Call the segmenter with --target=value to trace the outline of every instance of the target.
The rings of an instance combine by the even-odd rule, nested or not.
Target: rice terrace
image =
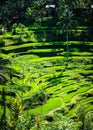
[[[73,0],[68,2],[64,0],[44,0],[28,0],[26,3],[26,0],[22,0],[16,1],[12,0],[6,0],[1,2],[0,3],[0,130],[93,130],[93,35],[93,9],[92,5],[93,3],[91,0],[87,2],[82,0]]]

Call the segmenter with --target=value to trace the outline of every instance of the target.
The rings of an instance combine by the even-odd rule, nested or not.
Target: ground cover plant
[[[91,35],[93,31],[93,27],[90,25],[92,17],[92,9],[89,8],[89,2],[71,2],[71,3],[64,1],[57,2],[51,1],[56,5],[54,10],[53,8],[44,10],[44,6],[45,6],[47,2],[42,0],[34,1],[18,1],[14,3],[10,0],[1,2],[0,8],[2,21],[0,19],[0,130],[52,130],[93,130],[93,48],[93,39]],[[78,17],[78,10],[71,8],[74,7],[78,7],[79,4],[79,9],[81,9],[81,13]],[[76,18],[78,23],[80,24],[72,27]],[[59,26],[59,22],[63,22],[61,26]],[[82,10],[81,6],[82,4],[84,7]],[[84,10],[87,12],[85,16]],[[65,6],[67,2],[68,6]],[[13,12],[10,12],[12,8]],[[69,12],[69,18],[67,16]],[[66,28],[62,28],[64,25]],[[82,16],[84,17],[82,20]]]
[[[2,109],[2,105],[0,106],[2,111],[0,115],[4,119],[5,123],[1,120],[2,129],[29,129],[33,130],[38,129],[57,129],[69,129],[73,130],[77,129],[79,130],[84,129],[88,129],[92,130],[93,122],[92,124],[93,98],[93,88],[92,84],[93,76],[92,65],[93,59],[92,52],[93,42],[75,41],[68,41],[69,47],[69,54],[68,67],[66,64],[66,41],[46,42],[33,42],[29,41],[29,42],[20,41],[20,42],[16,40],[18,34],[14,35],[6,33],[6,37],[3,39],[5,43],[1,48],[1,55],[5,60],[5,58],[11,61],[11,63],[7,63],[7,67],[11,67],[16,73],[5,72],[9,79],[8,83],[4,85],[5,91],[5,97],[6,106],[5,104],[6,111]],[[1,103],[4,98],[2,94],[4,93],[2,85],[1,86]],[[3,127],[2,123],[6,124]],[[5,113],[2,112],[5,111]],[[10,41],[11,38],[11,43]]]

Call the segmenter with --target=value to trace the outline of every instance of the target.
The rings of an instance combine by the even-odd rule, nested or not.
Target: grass
[[[28,111],[30,111],[30,113],[36,113],[41,115],[42,114],[46,115],[48,112],[52,111],[54,108],[56,109],[57,108],[60,107],[62,103],[62,101],[60,97],[59,98],[52,98],[45,104],[34,109]],[[43,109],[41,110],[41,109]],[[56,102],[56,103],[55,102]],[[42,107],[42,108],[41,108]]]
[[[10,89],[15,91],[23,101],[27,99],[30,99],[36,93],[41,91],[46,93],[47,97],[47,101],[41,105],[37,105],[33,108],[32,108],[28,106],[29,108],[27,111],[31,114],[42,115],[46,115],[50,113],[52,113],[57,109],[59,108],[63,110],[64,108],[64,116],[68,117],[73,117],[75,113],[80,105],[80,104],[88,106],[86,107],[87,111],[93,111],[93,91],[92,87],[93,81],[93,57],[92,53],[93,42],[73,41],[69,41],[69,62],[67,67],[66,64],[66,45],[67,43],[63,41],[49,42],[30,42],[32,41],[24,42],[17,42],[17,37],[16,35],[12,36],[10,34],[6,34],[6,39],[4,39],[6,43],[5,46],[1,47],[1,49],[0,56],[4,58],[8,58],[12,61],[10,66],[15,70],[19,72],[24,75],[24,79],[21,79],[14,77],[12,79],[13,84],[10,83],[6,86],[9,87],[10,85]],[[26,112],[26,110],[24,110],[24,115]],[[35,29],[34,26],[33,29]],[[44,29],[43,27],[42,30]]]

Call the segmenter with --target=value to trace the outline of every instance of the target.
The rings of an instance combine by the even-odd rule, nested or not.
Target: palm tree
[[[75,7],[73,8],[82,7],[80,8],[84,7],[87,7],[91,5],[92,1],[90,0],[85,1],[87,0],[68,0],[70,1],[66,0],[62,0],[62,2],[63,2],[68,5],[70,5],[68,6],[72,8]]]
[[[66,46],[67,44],[66,49],[67,54],[66,52],[67,56],[66,54],[67,60],[66,66],[67,65],[68,66],[69,51],[68,53],[69,50],[68,43],[69,36],[69,32],[72,28],[72,27],[76,25],[76,21],[73,19],[74,15],[72,11],[70,11],[69,7],[66,5],[63,10],[63,12],[59,19],[58,25],[59,24],[60,24],[62,28],[66,33],[66,40],[67,43]]]

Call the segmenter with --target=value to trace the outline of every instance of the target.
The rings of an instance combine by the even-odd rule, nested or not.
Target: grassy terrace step
[[[45,57],[43,58],[35,57],[35,59],[31,57],[32,58],[28,57],[30,58],[24,58],[24,56],[20,56],[16,58],[15,59],[15,60],[19,60],[23,65],[26,63],[24,62],[28,60],[28,64],[32,63],[31,64],[34,68],[36,66],[35,63],[35,62],[39,62],[40,64],[37,64],[37,66],[41,66],[39,65],[41,64],[44,66],[42,67],[46,67],[50,66],[50,67],[53,66],[53,68],[55,64],[57,69],[57,64],[59,66],[63,64],[65,58],[61,56],[50,57],[46,57],[45,59]],[[80,59],[82,59],[82,61],[84,61],[88,63],[89,64],[90,63],[90,59],[92,59],[92,57],[90,58],[91,57],[87,57],[87,62],[84,57],[78,57],[80,58],[76,57],[75,58],[73,57],[70,59],[74,58],[77,62],[77,60],[80,60],[80,62],[81,63],[75,64],[75,66],[78,68],[82,68],[82,65],[85,65],[83,64],[85,63],[81,64],[83,63],[81,61]],[[69,64],[68,68],[69,66],[69,70],[71,67],[74,67],[74,65],[73,66]],[[61,62],[59,62],[58,64],[58,60],[59,61]],[[90,65],[91,67],[93,66],[91,65]],[[48,69],[46,68],[48,71],[49,67]],[[87,67],[86,65],[85,68]],[[79,64],[80,66],[78,66]],[[79,71],[78,69],[77,71]],[[60,60],[63,60],[61,61]],[[16,62],[15,63],[16,65]],[[59,68],[60,70],[60,67]]]
[[[43,114],[45,114],[46,112],[48,112],[54,108],[62,107],[63,101],[62,97],[60,97],[59,98],[57,97],[56,98],[55,97],[50,99],[46,104],[42,106],[42,108],[41,107],[38,107],[30,111],[32,111],[32,114],[36,110],[36,112],[40,114],[39,112],[42,112],[40,110],[43,109]],[[79,96],[80,94],[75,96],[75,97],[73,97],[73,99],[72,99],[73,101],[70,100],[71,101],[71,103],[67,104],[68,107],[69,107],[69,105],[72,105],[72,102],[75,104],[76,104],[76,99],[78,102],[81,101],[82,99],[85,99]],[[87,105],[89,103],[91,104],[93,102],[93,100],[90,100],[89,98],[88,102],[86,102]],[[54,101],[58,99],[57,103],[58,102],[58,104],[53,105],[53,101]],[[73,108],[75,108],[75,107],[73,107],[70,110],[68,114],[73,113],[71,112]],[[47,111],[46,111],[46,106],[50,109],[47,109]],[[50,100],[52,101],[50,106]],[[50,108],[53,107],[52,109]],[[74,101],[74,102],[73,101]],[[53,105],[53,106],[52,106]],[[54,107],[53,106],[54,106]],[[40,108],[41,108],[41,109]],[[67,109],[68,109],[68,108]]]
[[[93,56],[92,52],[69,52],[69,56]]]
[[[85,85],[85,87],[81,87],[76,90],[78,91],[73,91],[73,93],[66,93],[68,94],[63,97],[65,98],[63,98],[65,103],[67,103],[71,101],[72,99],[72,102],[76,100],[73,98],[77,96],[75,95],[84,95],[84,93],[85,93],[91,89],[92,89],[92,85],[89,87]],[[69,97],[69,98],[68,99],[68,97]]]
[[[45,88],[46,89],[45,85],[46,86],[48,87],[46,88],[50,88],[51,85],[51,87],[55,84],[59,84],[61,82],[65,85],[66,82],[66,86],[69,82],[71,83],[72,82],[76,83],[77,82],[78,84],[83,83],[84,84],[83,82],[88,83],[84,81],[86,80],[82,80],[82,79],[79,75],[78,74],[79,70],[77,71],[74,72],[76,73],[72,72],[74,73],[72,76],[70,70],[68,73],[68,71],[63,74],[61,73],[63,72],[59,73],[61,72],[56,72],[53,74],[52,75],[53,71],[52,73],[51,70],[49,74],[45,74],[42,76],[40,76],[40,79],[36,79],[35,82],[35,84],[36,82],[38,86],[39,84],[39,88],[42,88],[43,86],[43,90]],[[90,75],[93,74],[93,72],[90,73],[90,71],[85,72]],[[78,83],[78,81],[79,79],[80,80],[80,77],[81,79],[81,81],[79,81],[80,83]],[[74,75],[77,74],[77,77]],[[59,77],[60,75],[62,77]],[[82,72],[83,74],[83,69]],[[58,74],[59,76],[57,76]],[[57,79],[58,77],[58,81]],[[68,76],[70,77],[67,77]],[[38,83],[39,82],[41,83]]]
[[[44,115],[46,111],[46,104],[49,109],[47,109],[47,112],[48,112],[54,108],[51,109],[49,101],[46,103],[45,105],[42,106],[44,112]],[[73,101],[70,100],[71,101],[71,105],[73,101],[75,102],[75,100],[78,100],[79,101],[80,100],[81,102],[82,98],[81,98],[77,96],[74,93],[75,97],[73,97],[73,99],[72,99]],[[63,103],[63,101],[61,97],[59,98],[59,101],[60,101],[59,105],[57,106],[57,104],[55,105],[56,106],[55,108],[61,107]],[[37,113],[40,112],[40,107],[37,107],[36,109],[32,110],[33,112],[35,110],[37,111]],[[58,99],[58,98],[50,98],[54,100],[54,99]],[[71,113],[71,110],[69,111],[69,114]],[[89,100],[90,103],[93,102]],[[86,105],[88,102],[86,102]],[[87,89],[89,89],[88,87]],[[84,93],[84,90],[83,93]],[[69,103],[70,106],[70,103]],[[52,102],[51,103],[52,104]],[[80,95],[80,94],[79,94]],[[73,96],[73,95],[72,95]],[[76,98],[76,99],[75,98]],[[84,99],[84,98],[83,98]],[[71,108],[72,109],[72,108]]]
[[[55,98],[53,98],[49,99],[47,103],[34,109],[31,109],[27,111],[31,113],[33,114],[33,113],[41,115],[41,114],[44,115],[46,114],[55,108],[57,108],[61,106],[62,104],[62,99],[59,97]],[[56,102],[56,103],[55,104],[55,102]]]
[[[67,85],[67,83],[66,82],[67,82],[67,77],[65,77],[64,79],[66,78],[66,81],[65,81],[66,84],[64,84],[64,82],[62,82],[64,85],[67,85],[67,88],[68,86],[71,85],[71,81],[70,84]],[[38,85],[35,85],[34,82],[30,85],[33,86],[33,88]],[[40,89],[40,86],[39,85],[37,90]],[[61,93],[61,90],[58,93]],[[73,82],[73,85],[74,85],[74,82]],[[47,84],[45,83],[45,85]],[[52,87],[53,87],[53,84]],[[63,88],[62,89],[64,90]],[[83,81],[82,81],[83,82]],[[79,83],[80,84],[80,83]],[[62,85],[61,85],[62,86]],[[57,87],[57,86],[56,87]],[[75,86],[76,87],[76,86]],[[36,90],[36,89],[35,90]],[[56,94],[57,94],[57,93]]]
[[[91,104],[92,103],[93,105],[93,96],[85,98],[84,98],[78,102],[81,104],[85,104],[90,103]],[[93,106],[92,107],[93,109]]]
[[[79,83],[72,82],[72,83],[70,82],[70,83],[67,83],[67,85],[61,85],[62,83],[60,84],[60,86],[58,86],[58,88],[56,88],[54,91],[52,91],[55,95],[59,95],[64,97],[64,94],[67,94],[65,95],[65,99],[63,100],[66,102],[70,99],[66,97],[66,95],[69,97],[70,93],[72,95],[72,93],[78,94],[77,93],[81,92],[81,90],[80,90],[82,88],[82,91],[84,90],[85,92],[86,90],[91,88],[91,82],[90,85],[89,84],[88,85],[85,83],[85,85],[82,87],[82,83],[79,84]],[[63,94],[61,95],[61,94]],[[86,86],[86,87],[85,86]],[[84,88],[85,87],[85,88]],[[85,89],[85,90],[84,89]],[[67,99],[67,100],[66,100]]]
[[[5,48],[7,50],[12,49],[16,49],[22,47],[22,48],[25,47],[31,47],[29,46],[35,47],[35,45],[38,49],[38,47],[43,48],[45,45],[47,49],[48,48],[51,48],[49,47],[57,48],[55,47],[60,48],[62,46],[63,48],[64,44],[65,46],[67,42],[61,41],[62,42],[57,41],[59,42],[37,42],[39,43],[35,42],[35,43],[28,41],[30,42],[24,42],[18,43],[18,45],[15,44],[17,43],[15,43],[11,45],[12,44],[7,45],[6,43],[6,47],[2,47],[2,49]],[[82,46],[80,47],[85,47],[83,46],[88,47],[93,47],[93,42],[87,42],[77,41],[79,42],[75,41],[68,41],[68,44],[71,45],[72,49],[74,46],[78,48],[78,47]]]
[[[54,44],[56,45],[52,44],[54,45],[50,44],[51,45],[47,44],[49,45],[46,44],[42,45],[38,44],[38,45],[34,43],[35,44],[32,43],[30,44],[21,45],[17,46],[13,46],[3,47],[2,50],[3,53],[8,53],[6,54],[13,52],[18,53],[19,52],[23,52],[27,51],[32,50],[33,53],[35,50],[39,52],[41,51],[45,49],[46,53],[48,48],[49,50],[50,48],[50,53],[51,51],[51,50],[56,51],[56,49],[60,49],[58,50],[62,49],[63,50],[62,48],[65,48],[64,45],[60,44],[59,45],[57,44],[58,45]],[[20,48],[21,48],[21,49],[20,50]],[[54,49],[55,50],[53,50],[53,49]],[[40,51],[39,51],[39,50],[40,50]]]
[[[37,62],[41,62],[46,63],[46,61],[52,61],[50,62],[55,61],[56,63],[56,60],[63,60],[65,58],[63,56],[59,56],[51,57],[53,56],[49,57],[43,57],[41,58],[37,56],[32,55],[31,57],[31,55],[21,56],[20,55],[14,59],[16,60],[14,61],[18,61],[20,64],[20,62],[24,64],[25,64],[25,63],[28,59],[28,63],[31,63],[32,65],[36,63],[35,62],[39,63]],[[37,65],[38,65],[39,64],[37,64]]]
[[[32,58],[28,60],[29,65],[31,63],[33,67],[36,67],[34,66],[35,62],[37,62],[37,61],[39,62],[42,63],[43,66],[45,67],[47,67],[47,66],[53,66],[54,65],[54,61],[56,61],[57,60],[58,61],[58,60],[62,60],[63,63],[64,57],[61,57],[61,56],[56,56],[56,57],[48,57],[48,58],[36,58],[36,59]],[[16,58],[17,60],[21,61],[22,64],[25,64],[25,60],[23,56],[19,56],[19,58]],[[80,57],[78,60],[80,60],[81,58],[83,58],[82,60],[85,61],[85,59],[83,57]],[[81,66],[82,68],[81,63],[81,62],[79,67]],[[88,59],[90,59],[90,57],[87,57]],[[26,58],[26,61],[27,61],[27,58]],[[56,66],[58,65],[58,62]],[[49,63],[47,61],[49,61]],[[77,60],[77,57],[76,57]],[[37,65],[38,66],[38,64]],[[70,67],[70,65],[69,66]],[[56,68],[58,68],[56,67]],[[59,68],[60,69],[60,67]],[[48,70],[47,68],[46,68]],[[52,68],[52,69],[54,69]],[[92,57],[91,58],[92,58]],[[23,59],[24,59],[24,60]],[[87,61],[88,62],[88,61]],[[56,62],[55,62],[56,63]],[[62,64],[62,63],[61,63]],[[60,65],[60,64],[59,64]],[[79,65],[79,64],[78,64]],[[72,66],[71,66],[72,67]],[[87,67],[87,66],[86,66]],[[51,69],[51,68],[50,68]],[[89,73],[90,73],[90,72]]]
[[[37,46],[37,43],[25,44],[26,45],[15,46],[11,46],[3,47],[2,49],[2,53],[0,54],[5,53],[7,54],[10,53],[10,56],[18,55],[22,55],[27,54],[25,55],[30,54],[28,55],[32,54],[39,55],[37,56],[44,57],[53,56],[62,55],[66,55],[64,51],[66,50],[66,47],[64,42],[63,44],[59,42],[61,44],[55,43],[56,44],[52,43],[51,44],[47,43],[43,44],[42,42],[40,45],[40,42]],[[89,51],[90,49],[91,51],[91,46],[93,45],[89,44],[91,45],[87,45],[87,47],[86,44],[85,44],[83,48],[86,47],[88,50],[85,50],[85,48],[84,51],[84,52],[80,53],[83,50],[81,50],[80,51],[80,52],[79,52],[74,52],[73,48],[74,49],[72,45],[70,45],[70,49],[71,49],[69,53],[70,57],[69,59],[72,61],[73,60],[79,59],[77,60],[81,59],[83,60],[86,55],[88,59],[91,55],[91,59],[92,57],[92,51],[89,52]],[[79,45],[77,49],[82,47],[80,46]],[[82,56],[83,57],[78,57],[78,56]],[[76,59],[75,58],[75,56],[77,56]],[[86,51],[87,51],[88,51],[87,53]]]
[[[24,99],[28,99],[33,95],[38,92],[43,91],[46,93],[47,97],[47,102],[40,106],[36,106],[32,109],[29,105],[28,113],[29,112],[37,114],[46,114],[56,109],[57,108],[63,108],[65,112],[63,113],[65,116],[69,116],[72,117],[79,106],[80,104],[88,106],[87,107],[87,111],[93,110],[93,85],[92,87],[93,79],[93,48],[93,42],[71,41],[68,42],[69,46],[69,62],[67,68],[66,65],[66,46],[67,42],[62,42],[64,41],[58,42],[35,42],[35,43],[28,41],[30,42],[17,43],[11,42],[11,45],[6,43],[4,47],[0,48],[2,49],[2,53],[0,53],[1,54],[5,56],[16,56],[12,58],[11,57],[12,65],[10,66],[16,70],[25,74],[25,78],[22,80],[14,78],[11,80],[16,84],[12,87],[14,87],[16,92]],[[33,28],[33,31],[38,31],[40,30],[34,30]],[[41,29],[41,32],[45,30]],[[50,28],[47,30],[50,31]]]
[[[65,64],[63,64],[65,60],[65,57],[61,56],[47,57],[39,58],[38,56],[32,55],[27,55],[23,56],[19,56],[13,59],[16,61],[15,64],[16,64],[17,61],[18,64],[18,60],[20,64],[20,61],[24,66],[25,64],[25,63],[28,59],[28,64],[31,64],[32,67],[35,67],[36,66],[35,62],[39,62],[37,64],[37,66],[42,63],[43,68],[44,67],[51,66],[56,67],[54,65],[58,66],[63,65]],[[92,61],[93,57],[89,57],[91,56],[84,58],[86,57],[80,57],[72,56],[74,57],[69,57],[70,62],[68,67],[69,69],[73,67],[76,68],[82,68],[84,66],[85,69],[90,68],[92,68],[91,59]],[[75,62],[74,64],[74,60],[76,60]]]

